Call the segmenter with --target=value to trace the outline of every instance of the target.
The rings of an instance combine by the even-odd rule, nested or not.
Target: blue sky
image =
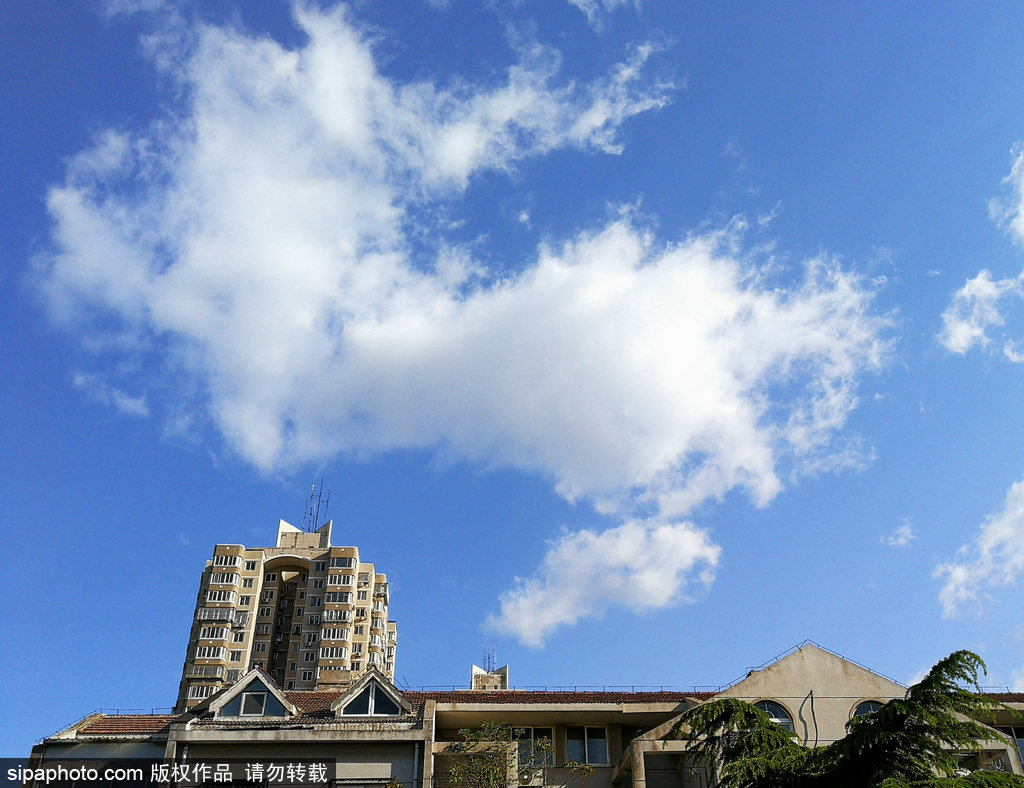
[[[269,544],[279,517],[299,524],[312,481],[326,480],[336,535],[388,573],[400,636],[396,674],[406,686],[462,685],[488,647],[519,686],[719,686],[807,638],[905,682],[958,647],[982,654],[993,686],[1024,688],[1024,626],[1020,621],[1024,542],[1024,276],[1024,44],[1020,4],[933,4],[926,13],[881,3],[668,3],[586,0],[349,3],[15,2],[0,4],[0,147],[1,488],[7,545],[4,671],[3,755],[25,755],[32,742],[98,707],[145,709],[173,704],[200,570],[216,542]]]

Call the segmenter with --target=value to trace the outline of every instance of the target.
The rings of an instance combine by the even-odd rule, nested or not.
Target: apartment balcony
[[[201,621],[210,620],[226,621],[230,623],[235,623],[238,612],[234,608],[226,607],[215,608],[209,607],[203,607],[198,609],[196,618]]]
[[[224,679],[226,670],[224,666],[211,666],[207,665],[203,666],[197,665],[193,665],[188,668],[186,675],[187,678],[203,678]]]

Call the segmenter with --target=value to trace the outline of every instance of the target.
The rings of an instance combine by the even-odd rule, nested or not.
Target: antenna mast
[[[302,530],[308,533],[316,532],[320,525],[320,518],[321,502],[323,505],[323,510],[325,519],[329,503],[331,488],[328,488],[326,498],[323,497],[323,478],[322,478],[318,489],[316,484],[312,485],[309,499],[304,513]]]

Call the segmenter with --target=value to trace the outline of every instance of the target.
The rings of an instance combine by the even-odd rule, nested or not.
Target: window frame
[[[611,766],[608,742],[608,731],[607,726],[596,726],[584,725],[582,726],[565,726],[566,748],[564,761],[573,760],[579,760],[570,757],[569,748],[569,732],[573,730],[583,731],[583,759],[581,763],[590,766]],[[599,731],[603,732],[604,756],[604,761],[592,760],[590,731]],[[598,737],[594,737],[595,742]]]
[[[247,690],[240,693],[239,714],[240,717],[261,717],[266,716],[266,713],[270,692],[265,690],[259,690],[249,691]],[[250,711],[246,711],[246,700],[252,698],[261,698],[261,707],[258,712]]]
[[[792,732],[796,731],[794,717],[790,711],[782,704],[775,700],[768,698],[764,698],[752,704],[761,711],[767,714],[772,722],[784,729]],[[774,715],[766,708],[761,708],[762,704],[769,706],[773,706],[785,712],[785,717]],[[783,720],[787,721],[788,725],[784,724]]]

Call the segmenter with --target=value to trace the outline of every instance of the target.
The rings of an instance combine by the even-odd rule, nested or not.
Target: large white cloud
[[[1008,491],[1001,510],[990,515],[981,527],[973,544],[962,548],[954,561],[937,567],[936,574],[946,578],[939,597],[946,617],[955,616],[965,604],[979,605],[985,587],[1005,586],[1015,582],[1024,569],[1024,480],[1014,484]]]
[[[696,570],[696,584],[701,588],[710,584],[721,549],[712,543],[706,533],[685,522],[656,524],[640,521],[630,521],[599,534],[588,530],[564,534],[551,545],[542,565],[534,577],[517,580],[516,587],[502,595],[500,613],[488,619],[490,626],[500,632],[516,636],[524,644],[539,647],[555,628],[588,617],[600,616],[610,604],[620,604],[636,612],[660,608],[684,598],[691,573]]]
[[[504,612],[494,625],[522,636],[532,619],[543,632],[575,615],[551,613],[547,601],[565,585],[566,555],[602,556],[625,541],[639,548],[637,564],[615,563],[620,581],[594,590],[591,614],[616,601],[637,607],[635,588],[653,588],[657,606],[682,597],[687,574],[712,568],[718,553],[701,532],[678,519],[702,502],[739,487],[764,506],[789,477],[863,459],[840,437],[861,375],[882,363],[887,322],[871,312],[870,295],[858,278],[822,260],[811,262],[796,285],[773,284],[769,272],[737,254],[728,231],[663,243],[626,213],[600,227],[544,247],[517,272],[496,280],[479,258],[445,238],[442,218],[477,172],[513,170],[517,161],[563,147],[615,154],[621,146],[616,131],[629,117],[664,105],[668,88],[643,76],[650,48],[640,47],[594,84],[560,80],[557,52],[529,45],[499,85],[399,83],[380,74],[371,46],[342,11],[300,10],[296,15],[309,40],[297,49],[221,27],[198,28],[188,56],[160,58],[180,82],[185,106],[143,133],[109,131],[70,165],[67,181],[48,194],[54,224],[52,253],[40,261],[40,282],[54,313],[112,354],[137,353],[142,370],[154,361],[182,376],[176,391],[200,391],[204,410],[237,454],[266,472],[346,453],[359,457],[410,446],[431,449],[488,466],[512,466],[549,477],[560,493],[624,515],[628,523],[605,534],[569,534],[556,544],[537,577],[522,583],[502,601],[522,622],[518,631]],[[187,420],[187,408],[170,400],[175,421]],[[662,561],[649,553],[663,541],[672,544]],[[156,392],[142,392],[149,408],[158,406]],[[116,389],[146,386],[142,375]]]

